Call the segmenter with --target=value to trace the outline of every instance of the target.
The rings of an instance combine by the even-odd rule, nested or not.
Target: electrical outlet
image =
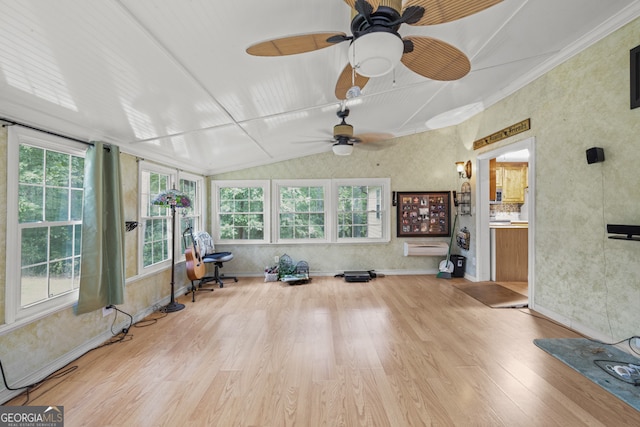
[[[279,256],[274,256],[274,261],[276,264],[279,263]]]
[[[113,308],[103,307],[102,310],[103,317],[109,316],[109,315],[113,313],[114,309]]]

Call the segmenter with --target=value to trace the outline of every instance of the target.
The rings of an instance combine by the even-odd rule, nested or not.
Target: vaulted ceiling
[[[101,140],[121,146],[122,151],[203,174],[214,174],[332,150],[333,126],[340,122],[335,113],[345,106],[335,95],[336,82],[348,63],[349,40],[309,52],[284,56],[254,56],[245,52],[249,46],[272,39],[319,32],[351,34],[352,0],[304,0],[234,1],[211,0],[0,0],[0,117],[83,140]],[[347,119],[357,134],[389,134],[397,137],[452,123],[493,104],[581,50],[640,15],[640,0],[505,0],[482,11],[454,21],[427,26],[402,24],[399,30],[401,37],[432,37],[458,48],[470,61],[470,72],[460,79],[442,81],[427,78],[400,62],[389,74],[370,78],[360,95],[345,102],[351,113]],[[437,7],[451,3],[470,4],[478,1],[417,0],[408,2],[427,5],[425,15]],[[384,149],[384,142],[355,144],[355,149]],[[438,118],[448,119],[438,124],[428,120]]]

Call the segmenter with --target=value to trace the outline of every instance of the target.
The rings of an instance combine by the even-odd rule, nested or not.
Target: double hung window
[[[202,201],[203,177],[180,172],[178,176],[179,185],[178,189],[187,194],[192,204],[189,208],[181,209],[179,213],[180,222],[179,231],[181,236],[185,236],[185,232],[188,227],[191,227],[191,232],[201,231],[203,226],[202,209],[203,203]],[[189,241],[190,235],[187,235],[189,238],[185,239],[180,238],[181,246],[181,254],[184,254],[186,249],[193,243]]]
[[[385,207],[385,183],[368,180],[350,180],[348,181],[338,181],[334,185],[337,202],[336,216],[337,222],[337,241],[385,241],[385,236],[388,236],[389,211]]]
[[[195,231],[201,229],[203,223],[202,214],[202,196],[203,180],[201,176],[189,174],[169,168],[163,167],[151,162],[140,161],[140,176],[141,238],[140,272],[146,273],[165,267],[172,258],[173,242],[174,234],[177,241],[175,246],[176,252],[175,262],[182,259],[185,249],[185,243],[181,236],[188,226],[192,226]],[[152,201],[158,194],[173,188],[175,188],[187,194],[192,203],[190,207],[176,209],[175,222],[175,235],[172,227],[172,214],[171,209],[163,206],[154,205]],[[187,240],[186,245],[190,245]]]
[[[6,323],[12,323],[21,319],[35,318],[77,301],[80,276],[80,262],[83,201],[84,159],[87,145],[26,129],[13,127],[9,130],[7,190],[7,240],[15,243],[15,252],[7,252]]]
[[[331,235],[331,229],[328,214],[331,202],[329,181],[301,180],[294,181],[275,181],[274,188],[277,202],[275,208],[277,212],[277,234],[274,239],[278,242],[328,242]]]
[[[269,181],[213,181],[212,190],[213,227],[216,241],[222,243],[362,243],[388,242],[390,238],[390,180],[386,178],[368,178],[360,179],[274,180],[269,187]],[[271,217],[273,232],[269,234]]]
[[[270,218],[269,201],[269,181],[214,181],[212,186],[213,236],[217,242],[228,243],[269,243],[269,222]]]
[[[162,192],[172,188],[175,182],[176,176],[175,170],[161,167],[152,163],[140,161],[140,198],[142,235],[142,254],[140,258],[142,270],[158,268],[171,258],[172,231],[171,226],[171,209],[151,203],[155,196]]]

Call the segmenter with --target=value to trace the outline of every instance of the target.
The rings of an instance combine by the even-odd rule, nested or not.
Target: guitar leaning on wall
[[[185,250],[186,265],[186,269],[188,278],[192,281],[198,280],[204,277],[206,269],[204,261],[202,259],[198,245],[193,236],[191,226],[183,233],[185,234],[188,232],[191,238],[191,246]]]

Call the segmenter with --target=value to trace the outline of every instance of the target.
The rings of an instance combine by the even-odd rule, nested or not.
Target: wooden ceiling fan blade
[[[353,86],[353,69],[349,63],[348,63],[343,70],[338,78],[335,89],[335,95],[337,99],[341,100],[346,99],[346,95],[348,90]],[[369,78],[362,76],[355,72],[355,85],[358,86],[362,90],[369,80]]]
[[[380,3],[380,0],[366,0],[372,7],[373,11],[375,11],[378,7]],[[346,4],[348,4],[351,8],[355,10],[355,6],[356,0],[344,0]]]
[[[403,8],[414,6],[419,6],[424,8],[425,12],[422,18],[417,22],[410,25],[421,25],[419,26],[440,24],[454,21],[479,12],[497,4],[504,0],[409,0],[404,4]]]
[[[395,142],[391,141],[395,138],[393,134],[387,133],[364,133],[362,134],[354,135],[353,140],[358,143],[357,148],[360,149],[370,150],[372,151],[379,150],[395,145]]]
[[[335,44],[326,40],[331,37],[346,37],[346,34],[341,32],[322,32],[316,33],[303,34],[274,39],[262,42],[250,46],[245,50],[248,54],[256,56],[284,56],[308,52],[317,50],[331,46]]]
[[[361,133],[363,134],[354,135],[354,138],[358,139],[360,143],[367,144],[385,141],[389,140],[394,138],[394,135],[389,133]]]
[[[410,36],[403,40],[410,40],[413,44],[413,51],[403,55],[401,59],[403,64],[416,73],[433,80],[448,81],[457,80],[469,73],[471,67],[470,62],[466,55],[461,51],[455,47],[441,40],[428,37],[416,36]]]

